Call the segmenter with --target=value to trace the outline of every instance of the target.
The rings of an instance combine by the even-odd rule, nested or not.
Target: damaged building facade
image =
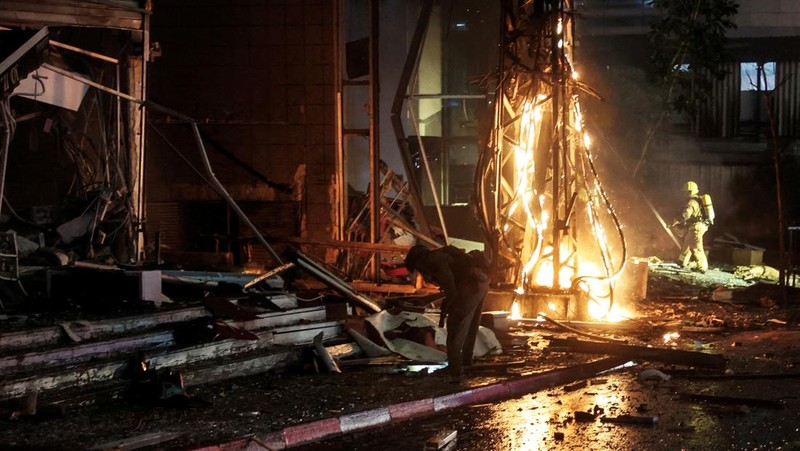
[[[370,83],[369,4],[302,3],[187,6],[177,3],[145,5],[132,2],[120,11],[100,9],[83,16],[119,14],[118,24],[98,19],[70,27],[69,9],[51,22],[34,7],[14,11],[15,3],[5,7],[8,25],[34,29],[48,24],[55,33],[70,33],[69,45],[89,48],[94,57],[55,46],[50,52],[76,73],[95,72],[86,78],[163,106],[197,120],[215,175],[266,234],[285,240],[302,238],[313,242],[357,240],[380,242],[354,230],[352,223],[372,180],[386,174],[369,159],[382,160],[414,186],[405,202],[417,210],[421,230],[454,228],[452,237],[483,242],[470,202],[474,172],[492,120],[492,93],[479,78],[498,65],[496,24],[500,7],[432,5],[427,24],[416,23],[422,4],[382,5],[380,10],[395,20],[380,22],[376,31],[404,37],[383,41],[373,50],[378,79]],[[150,110],[62,76],[78,88],[63,88],[83,100],[69,118],[62,110],[26,112],[11,146],[7,192],[12,211],[33,209],[47,227],[55,228],[79,217],[90,202],[111,203],[111,222],[99,230],[103,242],[129,235],[112,253],[119,261],[162,260],[174,264],[187,254],[210,265],[269,264],[270,258],[249,230],[209,184],[191,131],[178,119],[157,111],[143,120]],[[683,179],[695,179],[716,198],[721,229],[760,246],[773,246],[771,224],[745,218],[751,197],[775,203],[767,185],[741,194],[732,188],[741,178],[772,179],[769,118],[761,97],[771,95],[780,154],[791,159],[797,97],[793,83],[791,50],[797,32],[784,23],[792,15],[776,6],[742,3],[729,36],[734,59],[696,120],[672,118],[673,125],[654,139],[640,174],[662,177],[649,186],[678,187]],[[659,13],[643,5],[586,5],[576,36],[576,53],[596,89],[607,98],[595,105],[590,96],[588,112],[604,130],[601,136],[630,167],[636,165],[645,138],[634,132],[647,126],[629,126],[654,113],[635,99],[655,95],[644,90],[623,94],[627,81],[642,81],[646,56],[645,34]],[[63,144],[80,178],[74,181],[72,171],[40,170],[40,160],[49,158]],[[336,247],[316,245],[314,252],[335,263]],[[36,103],[17,97],[19,111],[36,110]],[[430,177],[420,162],[420,145],[429,155]],[[673,195],[655,205],[664,212],[677,202]],[[409,46],[418,54],[410,73],[406,69]],[[125,180],[105,192],[95,189],[106,181]],[[79,221],[67,235],[84,232],[86,217]],[[47,154],[13,150],[28,143]],[[424,26],[421,44],[414,41],[416,27]],[[481,45],[480,58],[468,57],[475,45]],[[55,208],[68,197],[75,205]],[[660,240],[657,224],[652,224],[654,240]],[[794,211],[789,209],[785,222],[791,226]],[[794,197],[792,185],[785,183],[786,195]],[[630,51],[618,53],[622,40]],[[370,124],[370,105],[377,113]],[[104,119],[99,129],[92,117]],[[119,168],[103,160],[123,162]],[[45,182],[53,189],[36,190]]]
[[[314,444],[335,449],[475,449],[597,448],[704,449],[794,446],[800,441],[788,409],[796,408],[796,302],[797,184],[793,182],[800,96],[796,74],[800,7],[780,1],[741,1],[732,13],[725,45],[731,57],[692,114],[661,115],[660,93],[647,78],[648,34],[667,13],[659,1],[309,0],[46,0],[35,2],[9,0],[0,4],[0,83],[3,107],[0,188],[0,417],[10,425],[0,435],[0,447],[224,449],[282,449]],[[413,244],[485,251],[492,284],[483,306],[474,366],[458,381],[442,377],[448,359],[440,288],[404,266],[404,257]],[[678,240],[666,225],[681,209],[681,189],[688,179],[713,196],[718,218],[707,239],[711,269],[702,275],[674,265]],[[767,396],[758,382],[775,379],[781,395]],[[758,433],[765,420],[773,433],[765,440]],[[385,427],[374,436],[352,434]]]

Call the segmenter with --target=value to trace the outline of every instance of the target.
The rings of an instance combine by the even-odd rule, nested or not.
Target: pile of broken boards
[[[47,302],[29,302],[6,308],[0,318],[0,418],[59,416],[67,407],[104,402],[126,402],[155,407],[201,407],[206,401],[192,396],[190,387],[277,370],[295,369],[337,372],[348,362],[364,361],[377,356],[398,363],[421,361],[441,365],[447,358],[441,347],[446,339],[434,320],[420,313],[383,311],[368,317],[355,315],[352,306],[339,296],[314,292],[288,292],[280,275],[270,277],[253,286],[247,286],[257,275],[177,271],[123,271],[75,268],[76,273],[50,278]],[[500,352],[500,346],[492,332],[484,328],[476,352],[481,355]],[[90,287],[104,289],[109,301],[103,306],[103,293],[91,292]],[[82,304],[81,295],[90,301]]]

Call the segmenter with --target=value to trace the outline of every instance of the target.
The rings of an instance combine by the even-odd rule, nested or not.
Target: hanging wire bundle
[[[91,216],[86,233],[87,238],[81,244],[86,257],[94,257],[93,245],[100,244],[105,245],[117,238],[119,232],[130,228],[129,181],[129,168],[124,136],[121,125],[123,120],[119,100],[94,89],[89,90],[76,112],[38,102],[46,93],[47,85],[43,82],[50,77],[38,69],[29,75],[36,83],[32,92],[16,92],[2,100],[2,142],[0,191],[3,195],[2,208],[13,216],[16,222],[45,231],[54,231],[54,220],[64,221],[85,216]],[[55,163],[47,173],[49,186],[53,188],[43,200],[58,209],[54,216],[31,221],[21,216],[12,207],[5,189],[6,165],[17,123],[24,120],[31,124],[25,130],[29,135],[52,136]],[[68,65],[90,75],[90,79],[101,82],[112,78],[119,85],[120,71],[117,64],[116,73],[109,75],[105,68],[81,56],[70,55],[69,65],[61,54],[51,49],[48,60],[61,65]],[[56,245],[69,245],[73,237],[66,238],[57,233],[46,238],[54,240]],[[14,141],[14,150],[23,153],[26,141]],[[38,138],[31,141],[38,147]]]

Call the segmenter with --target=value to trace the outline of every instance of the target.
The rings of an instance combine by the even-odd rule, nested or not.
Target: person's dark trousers
[[[461,375],[464,367],[472,364],[475,343],[482,313],[483,301],[488,291],[488,284],[484,282],[476,282],[460,289],[458,299],[448,300],[447,337],[448,371],[451,375]]]

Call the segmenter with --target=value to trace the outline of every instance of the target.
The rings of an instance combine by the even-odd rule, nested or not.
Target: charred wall
[[[333,202],[328,198],[334,171],[334,50],[332,44],[334,14],[332,1],[313,0],[281,1],[170,0],[154,2],[150,40],[159,44],[162,55],[150,64],[149,99],[199,120],[201,133],[208,139],[206,145],[215,173],[234,198],[258,214],[257,227],[280,236],[297,236],[303,234],[312,239],[330,239]],[[146,183],[150,215],[148,233],[152,237],[158,230],[167,236],[190,233],[185,226],[169,229],[184,220],[193,221],[189,205],[216,204],[220,198],[186,161],[203,171],[190,128],[151,111],[147,140]],[[227,220],[221,234],[229,234],[238,227]],[[185,247],[194,237],[181,236],[174,243]],[[175,203],[186,205],[176,214]],[[209,213],[220,211],[209,206]]]

